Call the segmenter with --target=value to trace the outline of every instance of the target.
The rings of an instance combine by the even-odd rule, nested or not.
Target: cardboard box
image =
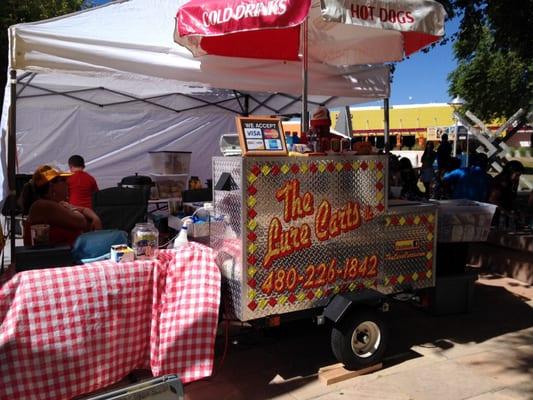
[[[126,244],[122,244],[116,245],[111,246],[111,261],[118,262],[129,262],[134,261],[135,257],[133,249]]]

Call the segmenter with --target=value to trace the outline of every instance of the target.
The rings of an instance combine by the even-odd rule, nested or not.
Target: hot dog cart
[[[225,215],[225,229],[213,228],[211,234],[212,246],[220,252],[219,263],[223,278],[223,298],[226,314],[241,321],[255,322],[290,317],[313,311],[320,321],[330,320],[333,325],[331,341],[335,356],[347,366],[355,368],[376,363],[382,356],[388,338],[381,313],[388,310],[388,295],[431,287],[435,285],[436,208],[432,204],[392,206],[388,203],[387,155],[333,155],[305,157],[217,157],[213,159],[214,205],[216,215]]]

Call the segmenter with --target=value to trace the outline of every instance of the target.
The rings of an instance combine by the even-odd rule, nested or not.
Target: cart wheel
[[[338,361],[343,363],[347,369],[358,369],[376,364],[381,361],[388,340],[388,336],[385,323],[380,313],[376,311],[367,309],[356,309],[332,329],[331,340],[331,344],[333,352]]]

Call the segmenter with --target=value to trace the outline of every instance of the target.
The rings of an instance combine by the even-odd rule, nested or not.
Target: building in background
[[[442,134],[448,133],[450,140],[454,139],[456,124],[453,114],[453,108],[446,103],[397,105],[389,107],[389,120],[390,142],[396,149],[423,149],[426,140],[439,141]],[[370,106],[366,107],[350,107],[352,130],[351,136],[363,141],[370,141],[379,148],[382,147],[384,131],[384,111],[382,106]],[[532,129],[529,125],[522,129],[512,139],[511,145],[518,147],[531,146],[531,139]],[[290,132],[300,134],[300,120],[292,120],[283,122],[286,134]],[[460,147],[464,147],[467,132],[465,127],[458,125],[457,129]],[[332,127],[336,131],[340,111],[331,109]],[[502,121],[493,121],[486,125],[491,130],[497,130]]]
[[[428,104],[419,104],[391,106],[389,110],[389,122],[391,141],[395,146],[412,147],[418,144],[422,146],[426,138],[430,140],[439,140],[442,133],[454,132],[455,126],[452,107],[445,103],[432,103]],[[355,107],[350,108],[352,120],[352,136],[360,140],[370,141],[379,146],[383,140],[384,130],[384,118],[383,107],[377,106]],[[284,122],[285,132],[300,132],[299,120]],[[337,128],[338,111],[332,110],[331,114],[333,129]]]
[[[424,146],[426,140],[438,141],[443,133],[448,133],[451,139],[455,132],[455,124],[452,107],[445,103],[431,103],[427,104],[397,105],[389,107],[389,119],[390,141],[394,147],[414,148]],[[369,140],[380,146],[383,141],[384,127],[384,118],[383,107],[377,106],[369,107],[355,107],[350,109],[352,118],[352,135],[361,140]],[[464,131],[464,127],[459,127],[459,135]]]

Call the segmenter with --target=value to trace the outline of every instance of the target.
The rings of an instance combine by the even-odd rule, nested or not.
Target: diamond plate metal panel
[[[375,239],[381,234],[379,217],[386,211],[386,158],[374,156],[358,157],[334,157],[319,158],[265,157],[237,159],[218,158],[214,160],[213,171],[215,184],[223,172],[230,172],[240,190],[240,193],[214,191],[215,212],[229,215],[232,222],[241,219],[241,227],[232,227],[242,241],[240,260],[219,260],[224,278],[224,297],[235,317],[246,320],[325,305],[333,294],[365,287],[375,287],[380,279],[381,241]],[[301,245],[307,236],[307,245],[297,249],[288,249],[283,256],[273,257],[272,262],[264,261],[269,252],[268,237],[274,218],[279,222],[280,243],[290,246],[287,241]],[[227,240],[215,234],[213,240],[214,249],[229,248]],[[286,216],[289,201],[296,211],[294,200],[300,203],[300,213]],[[293,195],[283,199],[283,187],[291,188]],[[316,233],[327,236],[330,229],[333,237],[319,239]],[[322,212],[322,224],[317,227],[317,215]],[[350,221],[353,226],[342,226]],[[226,250],[220,253],[226,255],[231,252]]]
[[[245,250],[248,256],[255,256],[256,264],[247,266],[254,272],[254,288],[247,287],[248,299],[243,313],[246,320],[274,314],[281,314],[325,305],[333,294],[375,286],[378,279],[380,254],[379,241],[375,241],[375,236],[381,233],[377,228],[376,219],[386,210],[385,175],[386,162],[384,157],[334,157],[318,158],[268,158],[246,159],[244,169],[248,184],[245,203],[248,212],[253,209],[258,213],[253,220],[248,219]],[[351,229],[342,227],[342,212],[345,216],[350,213],[356,216]],[[306,237],[308,246],[302,244]]]
[[[431,206],[393,208],[387,211],[387,159],[383,156],[336,156],[330,157],[295,158],[291,157],[213,158],[213,177],[215,185],[224,172],[230,173],[235,185],[228,191],[214,191],[215,212],[227,216],[227,228],[222,224],[212,224],[212,246],[219,251],[218,263],[223,274],[223,293],[226,310],[230,315],[243,321],[325,305],[334,294],[370,287],[385,293],[391,293],[411,288],[422,288],[434,285],[435,218],[435,209]]]
[[[243,207],[242,200],[243,183],[242,178],[242,159],[238,157],[214,157],[212,162],[213,180],[215,188],[223,173],[230,173],[232,181],[227,190],[214,190],[213,201],[215,208],[215,216],[222,219],[210,224],[210,230],[211,247],[218,252],[217,263],[222,273],[222,295],[224,302],[225,310],[229,317],[242,319],[242,302],[245,280],[245,265],[243,265],[242,248],[243,217],[242,212]]]
[[[384,275],[383,279],[379,284],[379,291],[383,293],[392,293],[414,289],[418,289],[435,286],[436,234],[436,207],[432,205],[420,205],[418,206],[391,207],[386,215],[384,215],[382,228],[384,235]]]

